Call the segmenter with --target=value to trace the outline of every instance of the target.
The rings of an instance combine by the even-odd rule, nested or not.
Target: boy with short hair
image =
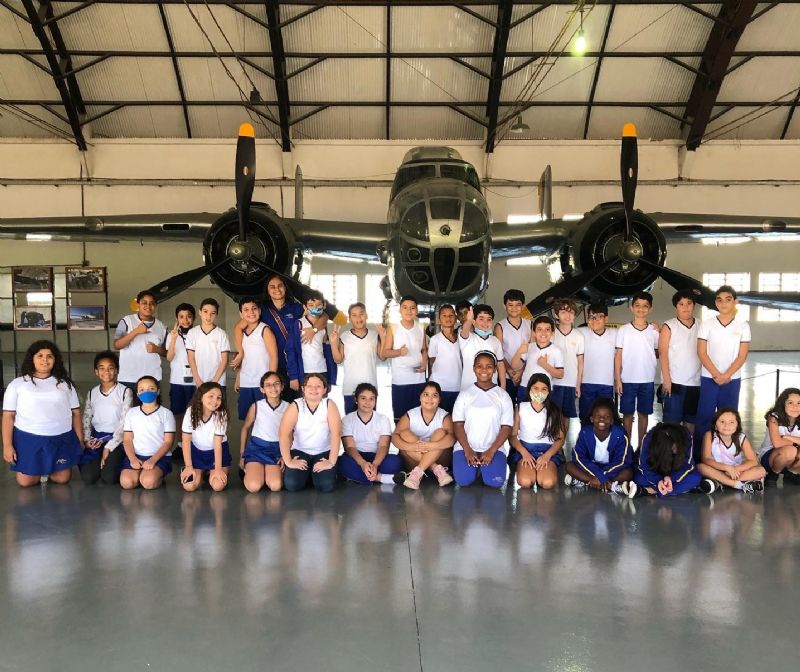
[[[494,334],[502,344],[503,350],[503,360],[506,370],[506,390],[515,405],[517,401],[517,389],[520,383],[523,367],[515,369],[511,366],[511,361],[521,345],[530,341],[531,335],[531,320],[521,318],[521,314],[525,304],[525,295],[520,289],[509,289],[504,294],[503,301],[506,312],[506,317],[495,325]]]
[[[182,462],[183,456],[181,437],[182,418],[190,404],[196,388],[186,349],[186,340],[189,331],[194,325],[196,314],[194,306],[188,303],[179,303],[175,310],[176,321],[174,327],[167,337],[167,348],[166,357],[170,365],[170,386],[169,390],[170,410],[175,417],[177,444],[172,454],[174,460]]]
[[[614,398],[614,368],[616,347],[617,329],[607,327],[608,309],[602,302],[587,306],[587,326],[579,328],[584,337],[584,363],[579,402],[579,416],[582,423],[587,423],[595,400],[599,398]]]
[[[584,360],[585,340],[583,334],[573,327],[577,310],[576,303],[568,298],[556,301],[553,309],[558,321],[553,338],[553,343],[561,350],[564,357],[564,377],[552,386],[551,394],[554,402],[561,408],[565,424],[565,434],[569,424],[569,420],[578,416],[576,408],[576,399],[580,397],[584,366]]]
[[[385,337],[382,337],[382,358],[391,360],[392,382],[392,401],[395,422],[411,409],[419,405],[419,397],[425,382],[425,373],[427,369],[427,344],[424,331],[417,319],[418,309],[416,298],[410,295],[401,297],[400,306],[401,321],[385,331]]]
[[[327,329],[315,327],[315,322],[324,312],[325,302],[323,294],[316,290],[312,290],[307,297],[304,313],[290,328],[286,343],[286,355],[288,376],[291,389],[298,391],[305,375],[312,373],[320,373],[324,375],[329,386],[336,382],[328,379],[328,370],[323,347],[327,337]],[[303,342],[302,336],[305,329],[312,329],[312,338],[307,342]]]
[[[213,298],[206,298],[201,301],[200,308],[200,324],[189,330],[186,339],[186,346],[187,356],[192,373],[194,384],[198,386],[205,382],[213,381],[225,387],[226,382],[225,377],[230,345],[228,337],[224,330],[215,324],[219,309],[219,303]]]
[[[735,318],[738,301],[736,290],[727,285],[723,285],[715,292],[715,304],[719,314],[703,321],[698,329],[697,351],[701,365],[700,396],[698,405],[695,438],[696,455],[698,453],[705,432],[711,430],[711,419],[718,408],[730,408],[737,409],[741,384],[741,369],[747,358],[751,336],[749,321]]]
[[[474,307],[470,301],[462,300],[455,305],[455,309],[457,318],[459,325],[459,330],[462,324],[466,321],[469,310]]]
[[[242,335],[242,354],[241,363],[236,375],[235,388],[239,395],[237,404],[239,419],[244,421],[251,405],[265,397],[260,386],[262,376],[267,372],[278,369],[278,355],[276,339],[270,328],[260,320],[261,312],[259,304],[253,296],[246,296],[238,302],[241,319],[246,323]]]
[[[690,290],[679,290],[672,296],[672,303],[676,311],[676,317],[668,320],[661,327],[659,338],[659,362],[661,371],[663,402],[663,421],[683,424],[693,434],[699,397],[701,365],[698,355],[697,340],[699,325],[694,316],[695,303],[694,296]]]
[[[344,400],[345,415],[357,410],[356,399],[354,395],[356,387],[362,383],[367,383],[377,388],[377,364],[380,356],[381,340],[377,331],[368,327],[366,306],[359,301],[349,306],[348,313],[351,329],[340,334],[338,326],[335,326],[329,337],[331,345],[332,357],[337,364],[344,364],[344,370],[342,384]]]
[[[497,368],[492,380],[505,390],[506,378],[506,372],[503,357],[503,346],[499,339],[493,335],[493,328],[494,312],[490,305],[484,304],[477,304],[467,312],[466,320],[462,324],[458,340],[463,363],[474,362],[477,353],[483,351],[492,352],[497,362]],[[461,391],[468,389],[476,382],[476,376],[472,366],[462,365]]]
[[[633,295],[630,302],[630,309],[634,317],[633,321],[620,327],[617,334],[615,358],[615,384],[617,393],[621,396],[620,409],[623,415],[623,426],[628,437],[632,441],[632,429],[634,412],[638,414],[638,438],[640,446],[647,431],[648,421],[653,409],[658,348],[658,332],[648,322],[648,316],[652,309],[653,297],[649,292],[641,291]]]
[[[555,328],[555,323],[549,316],[541,315],[534,319],[532,326],[532,333],[531,340],[520,345],[511,362],[513,368],[524,367],[518,390],[518,401],[524,401],[527,395],[527,387],[531,376],[535,373],[543,373],[551,379],[561,379],[564,375],[564,356],[560,349],[551,342]]]

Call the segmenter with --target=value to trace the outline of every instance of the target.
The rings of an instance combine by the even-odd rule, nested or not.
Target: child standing
[[[698,331],[697,352],[702,366],[700,384],[700,396],[697,412],[696,435],[700,440],[711,427],[711,419],[718,408],[723,407],[737,409],[741,384],[741,369],[747,358],[751,336],[749,323],[745,320],[735,318],[738,303],[736,291],[732,287],[725,285],[718,289],[715,296],[715,304],[719,314],[702,322]]]
[[[585,340],[583,334],[573,326],[575,320],[577,309],[574,301],[568,299],[555,302],[554,310],[558,323],[554,332],[553,343],[561,350],[564,357],[564,375],[557,384],[553,384],[552,395],[554,401],[562,410],[566,430],[570,419],[578,416],[576,408],[576,399],[581,396],[581,387],[584,369],[584,362]]]
[[[636,495],[638,489],[633,480],[633,455],[628,438],[619,423],[613,401],[609,398],[602,398],[595,399],[589,415],[590,425],[582,428],[573,451],[572,461],[567,463],[565,481],[566,485],[581,486],[585,485],[602,491],[625,495],[630,498]]]
[[[551,396],[551,383],[546,374],[534,373],[528,383],[528,397],[530,401],[521,402],[516,411],[510,441],[511,445],[515,450],[510,460],[516,464],[516,478],[519,486],[525,488],[537,486],[546,489],[555,487],[557,480],[557,467],[564,462],[563,447],[565,437],[561,410]]]
[[[119,448],[123,440],[124,419],[133,402],[133,394],[131,390],[117,381],[118,357],[114,352],[107,351],[96,354],[94,361],[94,371],[101,383],[87,393],[83,416],[83,432],[85,448],[78,466],[83,481],[88,484],[95,484],[100,478],[107,484],[114,484],[118,478],[119,471],[124,455],[124,449]]]
[[[771,476],[771,480],[775,480],[780,473],[784,473],[784,483],[800,484],[800,388],[788,388],[783,390],[765,416],[767,423],[767,432],[760,450],[760,461]]]
[[[171,472],[171,457],[169,453],[175,436],[175,422],[173,414],[161,405],[158,380],[151,376],[143,376],[136,382],[136,391],[140,405],[132,407],[125,416],[123,446],[126,453],[121,465],[120,484],[123,489],[133,489],[140,485],[145,489],[155,489],[161,486],[164,477]]]
[[[137,379],[143,375],[149,375],[160,382],[162,373],[161,357],[167,355],[164,346],[166,339],[166,326],[156,318],[157,300],[150,291],[144,290],[137,294],[137,312],[122,318],[118,324],[114,337],[113,346],[120,354],[119,380],[135,393]]]
[[[378,393],[376,387],[369,383],[360,383],[355,390],[357,410],[345,416],[342,423],[342,441],[345,452],[339,460],[339,473],[345,479],[363,484],[378,483],[390,484],[394,482],[394,476],[402,469],[402,461],[399,455],[388,454],[392,432],[389,418],[375,411]]]
[[[359,301],[349,306],[348,313],[351,329],[342,333],[335,326],[330,336],[330,340],[333,359],[338,364],[345,364],[342,383],[345,413],[350,413],[356,410],[355,390],[360,383],[365,382],[377,388],[377,365],[381,348],[381,342],[376,330],[368,328],[366,306]]]
[[[502,343],[492,333],[493,328],[494,312],[492,308],[485,304],[478,304],[468,312],[466,321],[461,326],[459,342],[463,362],[468,364],[462,368],[461,391],[469,389],[476,381],[475,373],[470,363],[474,362],[477,353],[485,351],[492,352],[498,361],[497,370],[492,382],[504,389],[506,378]]]
[[[627,437],[631,439],[634,413],[638,413],[638,438],[640,446],[647,430],[649,418],[653,411],[659,333],[648,322],[647,318],[652,309],[653,299],[649,292],[636,292],[630,301],[630,309],[633,314],[633,321],[620,327],[617,334],[615,361],[615,383],[617,393],[621,396],[620,409],[623,415],[623,424]]]
[[[495,325],[494,334],[502,344],[503,350],[503,360],[506,370],[506,390],[515,405],[517,403],[518,393],[517,389],[521,382],[523,367],[513,368],[511,364],[513,357],[521,345],[531,340],[531,320],[521,318],[522,311],[525,306],[525,295],[520,289],[509,289],[504,293],[503,301],[506,312],[506,317]]]
[[[555,326],[554,321],[550,317],[542,315],[534,319],[532,329],[532,337],[530,342],[522,343],[512,359],[512,368],[524,368],[518,389],[518,401],[524,401],[531,376],[535,373],[543,373],[551,379],[561,379],[564,375],[564,356],[560,349],[552,343],[552,339]]]
[[[702,450],[702,460],[697,468],[702,475],[716,483],[717,487],[726,486],[736,488],[748,494],[763,491],[763,479],[766,475],[766,470],[761,466],[749,441],[742,431],[740,414],[735,409],[720,409],[715,415],[712,421],[713,430],[705,433]]]
[[[239,301],[240,316],[245,325],[242,334],[242,355],[236,378],[235,388],[238,393],[238,415],[240,420],[244,420],[251,406],[264,397],[259,385],[263,374],[278,367],[278,359],[276,339],[270,328],[260,320],[261,310],[255,298],[245,297]]]
[[[701,366],[697,351],[697,337],[699,325],[694,316],[695,301],[690,290],[680,290],[673,295],[672,302],[676,312],[676,317],[666,321],[661,327],[658,347],[661,372],[663,399],[663,421],[684,424],[693,434],[699,396]]]
[[[48,476],[51,482],[62,484],[70,481],[72,467],[78,463],[83,450],[80,408],[76,389],[65,369],[62,354],[54,342],[42,340],[31,344],[27,350],[20,368],[21,376],[11,381],[4,393],[2,423],[3,457],[16,474],[16,483],[23,488],[38,485],[42,476]]]
[[[166,357],[170,364],[170,409],[175,417],[177,427],[181,427],[183,416],[190,403],[195,391],[194,377],[189,363],[186,347],[187,336],[195,321],[195,309],[191,304],[181,303],[175,309],[176,321],[174,326],[167,338],[167,350]],[[173,457],[182,455],[180,436]]]
[[[300,389],[300,383],[308,374],[318,373],[328,378],[327,364],[324,353],[323,346],[327,339],[327,327],[319,328],[315,326],[315,322],[323,315],[325,302],[322,293],[315,290],[310,292],[306,302],[304,315],[291,325],[286,343],[286,354],[288,373],[291,388],[296,391]],[[309,330],[313,337],[307,340],[303,340],[303,333]],[[328,381],[333,384],[336,381]]]
[[[205,382],[199,386],[191,402],[190,411],[183,417],[182,438],[184,465],[180,475],[181,483],[185,491],[196,491],[202,485],[203,472],[208,472],[209,483],[213,490],[218,492],[224,490],[228,482],[228,472],[232,460],[226,435],[228,423],[227,411],[223,403],[223,389],[217,382]]]
[[[599,398],[614,399],[614,369],[617,329],[607,327],[608,309],[604,304],[590,304],[587,310],[588,326],[579,328],[584,337],[584,365],[579,404],[579,415],[582,423],[587,422],[595,400]]]
[[[673,496],[686,493],[696,489],[709,493],[714,491],[714,483],[707,479],[703,479],[695,467],[692,448],[692,436],[686,428],[672,423],[659,423],[646,434],[642,442],[639,457],[639,463],[634,475],[634,480],[640,491],[647,494],[661,496]]]
[[[401,322],[392,326],[386,331],[382,351],[383,359],[391,359],[392,383],[392,403],[395,423],[410,409],[416,405],[425,380],[425,373],[427,369],[427,346],[424,330],[417,320],[417,300],[411,296],[401,297],[400,306]]]
[[[200,316],[201,324],[189,330],[186,341],[186,348],[195,386],[199,386],[204,382],[216,382],[225,387],[225,374],[230,348],[230,344],[226,333],[215,324],[219,309],[219,303],[214,298],[205,298],[200,305]]]
[[[282,486],[282,465],[279,441],[279,429],[281,420],[290,404],[282,399],[283,383],[280,374],[275,371],[270,371],[261,376],[260,385],[263,397],[250,407],[241,429],[242,463],[245,474],[243,479],[245,487],[251,493],[259,492],[265,485],[271,492],[279,491]],[[252,426],[252,431],[248,441],[248,431]]]
[[[472,485],[480,474],[484,484],[493,488],[500,488],[505,483],[508,449],[508,438],[514,423],[514,411],[512,402],[505,391],[493,382],[497,372],[497,360],[493,352],[479,352],[474,359],[473,369],[476,381],[471,387],[460,393],[453,411],[454,432],[457,440],[453,454],[453,476],[460,487]]]
[[[456,316],[454,308],[449,305],[442,305],[438,312],[440,331],[431,338],[428,349],[429,380],[437,382],[442,390],[440,406],[449,413],[452,409],[461,387],[462,373],[462,358],[458,335],[455,330]]]

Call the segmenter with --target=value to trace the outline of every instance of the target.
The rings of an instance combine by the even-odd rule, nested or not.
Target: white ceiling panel
[[[725,77],[717,99],[720,102],[756,101],[761,102],[771,101],[779,98],[792,99],[800,85],[800,57],[757,57],[745,63]]]
[[[137,101],[148,100],[180,100],[179,93],[171,59],[167,58],[115,58],[106,60],[80,72],[76,76],[83,97],[85,101],[105,100],[133,100]],[[74,59],[74,64],[77,68],[85,59]]]
[[[222,100],[242,100],[242,93],[248,100],[253,86],[250,80],[254,82],[263,100],[268,101],[277,99],[273,80],[251,67],[232,58],[223,58],[222,62],[216,58],[180,58],[178,62],[187,99],[203,101]],[[265,65],[258,59],[254,59],[258,65]]]
[[[274,138],[279,137],[279,130],[277,126],[259,116],[243,107],[233,106],[219,106],[215,107],[207,106],[190,106],[189,111],[190,124],[194,138],[233,138],[237,136],[239,127],[242,123],[247,122],[254,124],[257,142],[275,142]],[[277,111],[274,107],[267,110],[270,116],[276,117]]]
[[[91,133],[93,137],[104,138],[186,138],[186,133],[182,107],[173,107],[132,106],[123,108],[105,116],[91,123]],[[87,110],[90,117],[102,109],[92,107]]]
[[[443,52],[448,53],[471,52],[492,53],[495,30],[491,25],[453,6],[429,6],[425,7],[404,6],[392,8],[392,50],[414,52]],[[496,7],[473,7],[474,11],[479,11],[492,20],[496,17]]]
[[[594,100],[609,101],[679,101],[687,101],[696,77],[689,71],[662,58],[615,58],[603,58]]]
[[[599,107],[594,106],[591,112],[588,139],[620,139],[624,124],[630,122],[636,124],[638,136],[643,139],[661,140],[680,138],[680,125],[678,121],[655,110],[647,108]],[[683,108],[672,108],[667,110],[675,115],[681,116],[684,112]]]
[[[95,4],[61,19],[58,23],[65,43],[69,49],[82,50],[168,50],[165,32],[156,6],[140,4]],[[74,7],[74,3],[59,3],[54,8],[57,14]]]
[[[10,12],[7,8],[0,6],[0,48],[7,49],[17,49],[21,48],[36,49],[40,49],[41,45],[28,24],[28,23]]]
[[[328,59],[303,72],[289,80],[289,93],[290,101],[365,101],[383,100],[385,96],[385,63],[382,59],[360,58],[358,59]]]
[[[585,58],[540,59],[504,80],[501,96],[503,101],[515,100],[522,95],[527,100],[546,100],[584,101],[588,99],[595,67],[596,60]]]
[[[525,52],[529,51],[558,53],[569,48],[570,39],[580,27],[579,15],[573,11],[573,6],[560,4],[549,6],[510,30],[508,52]],[[602,39],[603,32],[609,9],[608,5],[596,5],[584,14],[584,31],[588,45],[588,50],[597,50]],[[512,20],[518,20],[536,7],[532,5],[521,5],[515,7]],[[587,10],[591,7],[591,2],[586,2]],[[555,39],[563,32],[562,38]]]
[[[778,4],[748,25],[744,31],[737,45],[737,51],[799,50],[798,35],[800,33],[800,4]],[[764,8],[763,2],[756,11]]]
[[[379,52],[384,52],[386,39],[385,7],[355,6],[336,6],[323,8],[295,21],[282,29],[282,35],[285,49],[289,52]],[[307,10],[307,6],[288,12],[282,11],[281,16],[284,21],[299,12]]]
[[[441,101],[445,102],[458,101],[486,101],[488,94],[488,80],[468,69],[448,59],[392,59],[392,99],[400,101]]]
[[[292,126],[292,136],[298,140],[315,139],[333,139],[337,140],[354,139],[379,140],[385,138],[385,108],[375,107],[337,107],[326,109]],[[314,108],[292,108],[292,117],[300,117]]]
[[[704,138],[704,142],[719,139],[749,140],[754,139],[779,139],[784,126],[789,109],[788,107],[775,107],[762,109],[746,107],[734,107],[709,123]],[[715,108],[712,117],[722,112],[722,108]]]
[[[218,4],[193,4],[189,6],[182,4],[168,4],[165,8],[176,51],[212,51],[212,47],[221,53],[233,51],[239,52],[248,51],[269,51],[269,39],[267,30],[258,23],[229,7]],[[242,9],[266,22],[266,15],[264,4],[242,5]],[[203,28],[198,27],[198,21]]]
[[[54,126],[71,139],[72,135],[70,127],[57,117],[39,106],[30,106],[12,107],[0,103],[0,137],[40,138],[63,137],[58,131],[50,127]],[[64,108],[60,106],[53,109],[60,114],[66,116]]]
[[[484,128],[449,108],[401,107],[394,107],[391,112],[391,130],[392,138],[399,139],[424,140],[428,139],[449,140],[480,140],[484,138]]]
[[[607,51],[691,51],[702,53],[714,22],[683,5],[645,4],[617,5],[607,44]],[[718,15],[719,5],[714,5],[697,5],[697,7],[713,15]]]
[[[506,132],[503,139],[509,141],[527,139],[573,139],[582,137],[585,114],[585,107],[531,107],[521,113],[523,122],[530,126],[530,130],[519,133]],[[500,117],[504,118],[511,112],[511,108],[503,107],[500,110]]]
[[[60,96],[51,76],[22,57],[15,55],[0,55],[0,98],[7,99],[46,100],[55,100],[60,101]],[[39,62],[46,66],[46,60],[42,57],[36,57]]]

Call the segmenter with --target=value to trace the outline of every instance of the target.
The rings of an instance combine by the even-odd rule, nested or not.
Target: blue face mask
[[[158,396],[158,391],[145,391],[137,394],[138,399],[143,403],[146,404],[152,403],[156,401]]]
[[[492,331],[493,330],[486,330],[475,327],[475,333],[479,336],[483,338],[486,338],[491,335]]]
[[[323,313],[324,309],[320,307],[321,308],[308,308],[308,310],[309,314],[315,317],[320,317]]]

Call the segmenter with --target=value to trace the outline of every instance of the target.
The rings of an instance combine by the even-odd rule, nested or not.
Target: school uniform
[[[381,438],[385,436],[390,437],[392,432],[391,421],[384,415],[373,411],[370,417],[366,422],[362,420],[357,411],[346,414],[343,420],[342,437],[352,437],[360,455],[369,462],[374,462]],[[347,480],[365,484],[372,483],[367,478],[355,459],[345,452],[340,457],[338,461],[338,467],[340,475]],[[399,472],[403,466],[400,455],[388,453],[378,467],[378,473],[393,475]]]
[[[620,472],[633,466],[633,453],[628,439],[622,427],[618,425],[612,425],[610,433],[604,440],[600,440],[595,434],[593,426],[582,427],[573,450],[572,462],[585,472],[589,476],[595,476],[601,484],[615,480]]]
[[[464,391],[472,387],[477,380],[473,369],[475,357],[479,352],[486,351],[493,353],[498,363],[503,360],[503,350],[501,342],[493,334],[483,338],[473,331],[469,333],[467,337],[463,337],[459,330],[458,335],[458,342],[461,352],[463,365],[462,369],[460,390]],[[499,384],[497,370],[492,377],[492,383]]]
[[[174,415],[179,416],[184,414],[190,405],[196,388],[188,359],[186,344],[187,335],[189,330],[185,334],[179,330],[176,338],[173,351],[174,355],[170,363],[170,386],[169,390],[170,404],[170,409]]]
[[[135,391],[135,384],[140,377],[147,375],[151,376],[158,381],[162,379],[161,354],[147,352],[147,343],[152,343],[162,348],[166,341],[167,330],[163,323],[155,317],[152,321],[143,322],[149,330],[144,334],[139,334],[125,347],[119,351],[119,371],[118,380]],[[138,327],[142,322],[137,314],[132,314],[122,318],[118,324],[115,334],[115,340],[124,336]]]
[[[323,344],[327,338],[327,333],[325,329],[318,330],[313,336],[310,343],[302,343],[302,330],[309,328],[313,328],[313,324],[305,315],[299,319],[292,322],[286,343],[286,357],[289,381],[296,380],[302,383],[305,376],[310,373],[319,373],[325,376],[326,381],[332,385],[336,382],[328,379],[327,364],[323,349]]]
[[[377,372],[378,358],[377,351],[379,340],[377,332],[368,328],[366,334],[359,336],[351,329],[340,334],[339,338],[344,350],[344,370],[342,378],[342,388],[344,399],[345,413],[350,413],[356,410],[355,389],[361,383],[369,383],[377,388]]]
[[[421,406],[418,406],[409,410],[406,414],[409,420],[409,430],[422,441],[429,441],[431,437],[435,432],[443,427],[444,421],[449,414],[445,409],[438,407],[430,422],[426,422],[423,415]]]
[[[532,321],[521,318],[518,326],[511,324],[507,317],[498,322],[502,332],[502,338],[503,358],[509,366],[514,356],[522,344],[531,341]],[[506,382],[506,391],[509,395],[513,403],[517,403],[517,387],[508,375],[509,371],[507,371]]]
[[[255,462],[269,466],[278,465],[281,458],[279,442],[279,428],[282,417],[290,404],[283,400],[275,407],[271,406],[267,400],[263,398],[255,404],[255,418],[251,433],[243,452],[244,463]]]
[[[513,427],[513,404],[503,389],[495,385],[487,390],[474,386],[461,392],[454,407],[453,422],[462,422],[472,450],[477,453],[484,452],[495,442],[502,426]],[[500,488],[506,481],[506,464],[509,447],[507,440],[499,447],[489,465],[473,466],[466,461],[463,448],[457,441],[454,447],[453,458],[453,475],[458,485],[463,487],[472,485],[480,472],[483,483],[489,487]]]
[[[286,467],[284,473],[284,485],[287,491],[297,491],[307,488],[310,479],[315,488],[322,492],[331,492],[335,488],[337,472],[335,466],[317,473],[313,471],[313,466],[319,461],[328,457],[330,453],[330,428],[328,422],[328,404],[333,402],[326,398],[322,399],[316,409],[311,410],[303,398],[293,401],[299,414],[294,430],[290,456],[306,460],[307,470]]]
[[[571,418],[578,417],[576,409],[576,395],[578,364],[578,357],[583,357],[585,350],[585,342],[583,334],[577,329],[573,328],[566,334],[557,327],[553,336],[553,344],[561,349],[564,359],[564,377],[554,382],[551,391],[551,397],[563,412],[564,417]]]
[[[121,383],[116,383],[109,391],[104,393],[99,385],[90,390],[86,397],[83,415],[84,441],[94,438],[104,443],[96,449],[84,448],[78,465],[83,481],[92,484],[102,477],[105,483],[114,483],[119,474],[119,470],[125,451],[118,447],[122,444],[124,419],[133,402],[133,392]],[[102,469],[99,463],[105,448],[109,451],[109,455]]]
[[[227,422],[219,420],[215,412],[206,422],[201,419],[197,427],[192,426],[191,413],[186,413],[183,418],[182,427],[183,434],[191,436],[191,462],[194,469],[205,471],[212,471],[215,467],[214,444],[216,437],[222,437],[222,456],[221,467],[227,467],[231,465],[232,459],[227,438]]]
[[[523,372],[518,390],[518,401],[521,402],[526,400],[528,392],[527,388],[529,380],[534,373],[541,373],[547,376],[552,385],[552,379],[549,373],[542,367],[538,363],[538,359],[543,356],[547,356],[548,364],[552,367],[563,370],[565,365],[563,353],[560,348],[551,342],[547,346],[541,347],[534,341],[529,344],[528,351],[524,356],[525,362],[525,367]]]
[[[435,358],[429,379],[439,384],[442,390],[440,406],[449,412],[452,412],[453,406],[461,388],[462,372],[462,355],[459,343],[459,336],[455,334],[455,340],[451,341],[443,333],[439,332],[432,337],[428,346],[428,358]]]
[[[72,426],[72,412],[80,407],[76,389],[65,382],[58,382],[55,377],[41,378],[24,376],[13,379],[4,392],[3,411],[15,411],[12,440],[18,461],[10,466],[10,470],[30,476],[47,476],[55,472],[69,469],[79,463],[81,455],[81,443]]]
[[[735,444],[732,439],[730,444],[725,444],[719,435],[715,431],[712,432],[711,449],[711,455],[712,459],[726,466],[737,466],[742,464],[745,459],[744,451],[740,450],[737,455]],[[742,446],[746,438],[745,433],[740,433],[738,436],[739,445]]]
[[[243,330],[242,347],[243,357],[239,372],[239,393],[237,405],[239,419],[244,420],[251,405],[264,398],[263,393],[260,388],[261,379],[266,372],[272,370],[278,363],[271,362],[264,340],[264,331],[269,329],[264,323],[260,322],[248,332]]]
[[[392,326],[392,349],[398,350],[406,345],[408,351],[406,355],[391,358],[392,390],[392,404],[394,417],[396,421],[409,410],[419,404],[419,396],[425,383],[425,373],[416,371],[422,364],[422,349],[425,342],[425,335],[422,327],[416,320],[410,329],[399,323]]]
[[[664,395],[663,408],[663,421],[678,423],[684,422],[695,423],[700,389],[701,365],[697,351],[697,340],[700,323],[693,317],[691,326],[686,325],[677,318],[673,318],[663,323],[670,331],[668,354],[669,360],[669,372],[672,385],[670,395]]]
[[[519,428],[517,437],[522,444],[531,454],[534,458],[538,458],[552,447],[554,439],[546,434],[546,427],[549,415],[547,408],[543,406],[541,410],[537,411],[528,400],[527,401],[520,404],[518,408],[519,418]],[[552,456],[551,460],[556,466],[564,463],[563,449]],[[521,459],[521,454],[513,448],[509,458],[509,464],[517,464]]]
[[[624,416],[636,414],[651,415],[653,411],[659,333],[647,323],[643,328],[636,327],[632,322],[621,326],[617,333],[616,350],[622,350],[622,359],[621,378],[623,390],[620,402],[620,410]]]
[[[614,399],[614,362],[616,346],[617,330],[613,328],[606,328],[599,334],[588,327],[580,327],[580,331],[584,337],[584,367],[579,404],[579,415],[582,421],[586,421],[590,415],[591,409],[596,399],[601,398]]]
[[[198,325],[189,330],[186,341],[186,350],[194,353],[197,372],[202,382],[209,382],[220,365],[223,353],[228,353],[231,349],[228,337],[224,330],[215,325],[208,332],[204,331],[202,326]],[[226,373],[224,369],[215,382],[224,387],[226,383]]]
[[[702,481],[702,476],[696,469],[693,455],[691,434],[684,428],[687,447],[684,463],[680,465],[669,474],[672,482],[672,491],[668,496],[683,494],[696,489]],[[634,472],[634,481],[639,488],[653,488],[657,496],[662,496],[658,490],[658,484],[665,476],[654,471],[648,466],[647,459],[652,432],[648,432],[643,441],[639,453],[639,463]]]
[[[136,457],[143,462],[154,456],[159,450],[164,442],[166,433],[175,433],[176,427],[174,415],[167,409],[159,405],[155,410],[149,413],[145,412],[142,406],[131,408],[125,416],[123,428],[125,432],[132,432],[133,446]],[[155,463],[165,476],[171,472],[172,454],[168,452]],[[122,470],[131,469],[130,459],[126,455],[122,462]]]
[[[774,448],[771,441],[768,429],[767,429],[758,454],[758,458],[762,466],[766,469],[768,473],[775,473],[770,464],[770,457],[771,453]],[[794,437],[798,437],[798,444],[800,444],[800,425],[797,424],[790,428],[784,425],[778,425],[779,436],[783,437],[787,436]],[[774,415],[770,416],[777,420],[777,416]]]
[[[749,321],[734,318],[728,325],[723,325],[717,316],[703,321],[700,325],[697,338],[706,342],[707,354],[719,372],[724,373],[738,357],[741,344],[751,342],[751,333]],[[711,421],[717,409],[726,407],[737,409],[741,384],[741,368],[735,372],[728,383],[720,385],[714,381],[710,372],[703,365],[701,369],[700,394],[697,411],[695,438],[698,442],[705,432],[711,430]]]

